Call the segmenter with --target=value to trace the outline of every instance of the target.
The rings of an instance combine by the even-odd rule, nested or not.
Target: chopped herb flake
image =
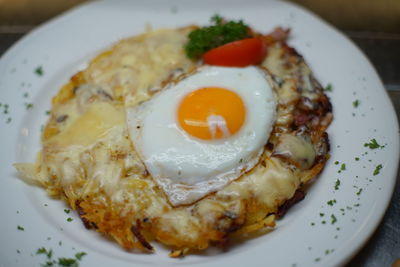
[[[337,179],[335,183],[334,189],[337,190],[338,190],[341,183],[339,179]]]
[[[319,214],[321,218],[322,217],[324,216],[324,213],[321,213]]]
[[[346,165],[344,162],[341,166],[340,170],[342,171],[346,170]]]
[[[380,170],[384,167],[380,164],[378,165],[377,165],[373,173],[374,176],[378,175],[380,172]]]
[[[376,149],[381,147],[383,146],[379,145],[377,141],[375,140],[377,139],[371,139],[369,143],[365,143],[364,146],[365,147],[369,147],[371,149]]]
[[[59,258],[58,260],[58,264],[61,266],[70,267],[75,266],[73,267],[78,266],[78,264],[76,260],[77,259],[71,258]]]
[[[335,161],[334,164],[337,165],[339,164],[339,161]]]
[[[362,193],[363,189],[361,187],[357,193],[356,193],[358,196]]]
[[[70,218],[67,218],[68,223],[69,222],[73,221],[73,219],[69,217]]]
[[[25,103],[25,106],[27,110],[33,108],[33,104],[31,103]]]
[[[51,258],[53,254],[53,250],[51,248],[46,255],[48,259],[49,258],[50,259]]]
[[[43,76],[44,72],[42,66],[38,66],[35,70],[35,74],[37,74],[39,76]]]
[[[64,209],[64,212],[68,214],[70,213],[70,210],[68,209]]]
[[[331,224],[333,224],[337,222],[337,220],[336,216],[332,214],[331,217]]]
[[[352,102],[354,108],[357,108],[359,106],[360,102],[359,100],[356,100]]]
[[[327,204],[331,206],[333,206],[336,202],[336,200],[334,199],[332,200],[327,201]]]
[[[9,116],[6,122],[8,125],[12,120],[12,118],[10,117]]]
[[[36,254],[47,254],[47,250],[43,247],[39,248],[36,252]]]
[[[333,87],[331,83],[328,83],[326,87],[325,86],[324,91],[331,92],[333,91]]]
[[[355,157],[355,160],[358,161],[360,160],[359,157]]]
[[[88,254],[84,252],[80,252],[75,254],[75,258],[79,260],[80,261],[81,260],[83,256],[87,255]]]
[[[17,227],[18,230],[23,231],[24,231],[24,227],[23,227],[19,225]]]

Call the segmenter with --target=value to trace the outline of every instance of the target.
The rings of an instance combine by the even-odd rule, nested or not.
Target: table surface
[[[397,173],[397,181],[391,203],[387,210],[383,220],[370,239],[351,261],[346,266],[358,266],[375,267],[392,266],[396,259],[400,259],[400,172]],[[378,72],[387,90],[396,110],[397,117],[400,118],[400,36],[394,35],[360,32],[345,32],[364,52],[369,58]],[[0,56],[13,44],[27,32],[22,32],[14,33],[5,31],[0,33]]]

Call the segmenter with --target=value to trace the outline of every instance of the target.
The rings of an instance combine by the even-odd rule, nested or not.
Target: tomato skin
[[[234,67],[244,67],[250,65],[254,65],[259,63],[263,60],[266,55],[266,44],[262,39],[254,37],[256,38],[249,38],[231,42],[221,46],[215,48],[210,50],[203,55],[203,60],[206,64],[219,66]]]

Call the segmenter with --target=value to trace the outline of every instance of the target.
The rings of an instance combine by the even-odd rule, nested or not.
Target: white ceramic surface
[[[153,0],[144,2],[124,0],[93,2],[73,10],[39,27],[17,42],[0,60],[0,184],[0,266],[39,266],[47,261],[45,255],[36,255],[37,248],[53,249],[53,260],[62,257],[72,257],[76,252],[85,251],[88,255],[83,257],[80,266],[170,266],[331,266],[346,263],[367,240],[379,223],[390,200],[394,185],[399,153],[399,131],[394,110],[378,76],[369,62],[357,48],[340,33],[310,13],[289,3],[270,1],[213,1]],[[331,158],[322,174],[309,190],[305,200],[293,207],[273,232],[238,245],[223,253],[214,250],[205,255],[190,255],[182,259],[167,258],[168,251],[158,245],[154,255],[130,253],[92,231],[87,231],[75,214],[64,212],[65,205],[60,201],[48,198],[42,189],[28,185],[17,178],[12,162],[33,161],[40,146],[40,130],[46,119],[46,112],[50,107],[51,98],[72,74],[83,68],[90,58],[120,39],[143,32],[147,24],[154,28],[183,26],[190,24],[207,24],[211,16],[217,13],[231,20],[241,18],[257,30],[267,33],[277,26],[290,27],[292,31],[289,43],[303,55],[322,84],[332,83],[333,91],[327,93],[332,100],[335,118],[328,131],[331,139]],[[373,150],[363,146],[373,138],[385,147]],[[372,174],[379,163],[383,166],[378,175]],[[38,75],[34,72],[41,65],[44,75]],[[355,100],[359,101],[359,107],[352,105]],[[340,183],[335,191],[335,183],[339,179]],[[344,162],[345,170],[338,172]],[[25,230],[17,230],[18,225]],[[34,105],[27,109],[29,103]],[[9,106],[6,113],[5,104]]]

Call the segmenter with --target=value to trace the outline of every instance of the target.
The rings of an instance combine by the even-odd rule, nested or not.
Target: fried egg
[[[221,188],[251,169],[257,164],[267,142],[276,116],[276,101],[272,87],[268,81],[268,74],[258,67],[234,68],[203,66],[194,73],[168,86],[149,100],[134,107],[127,108],[127,121],[132,142],[150,174],[164,192],[173,206],[188,205]]]

